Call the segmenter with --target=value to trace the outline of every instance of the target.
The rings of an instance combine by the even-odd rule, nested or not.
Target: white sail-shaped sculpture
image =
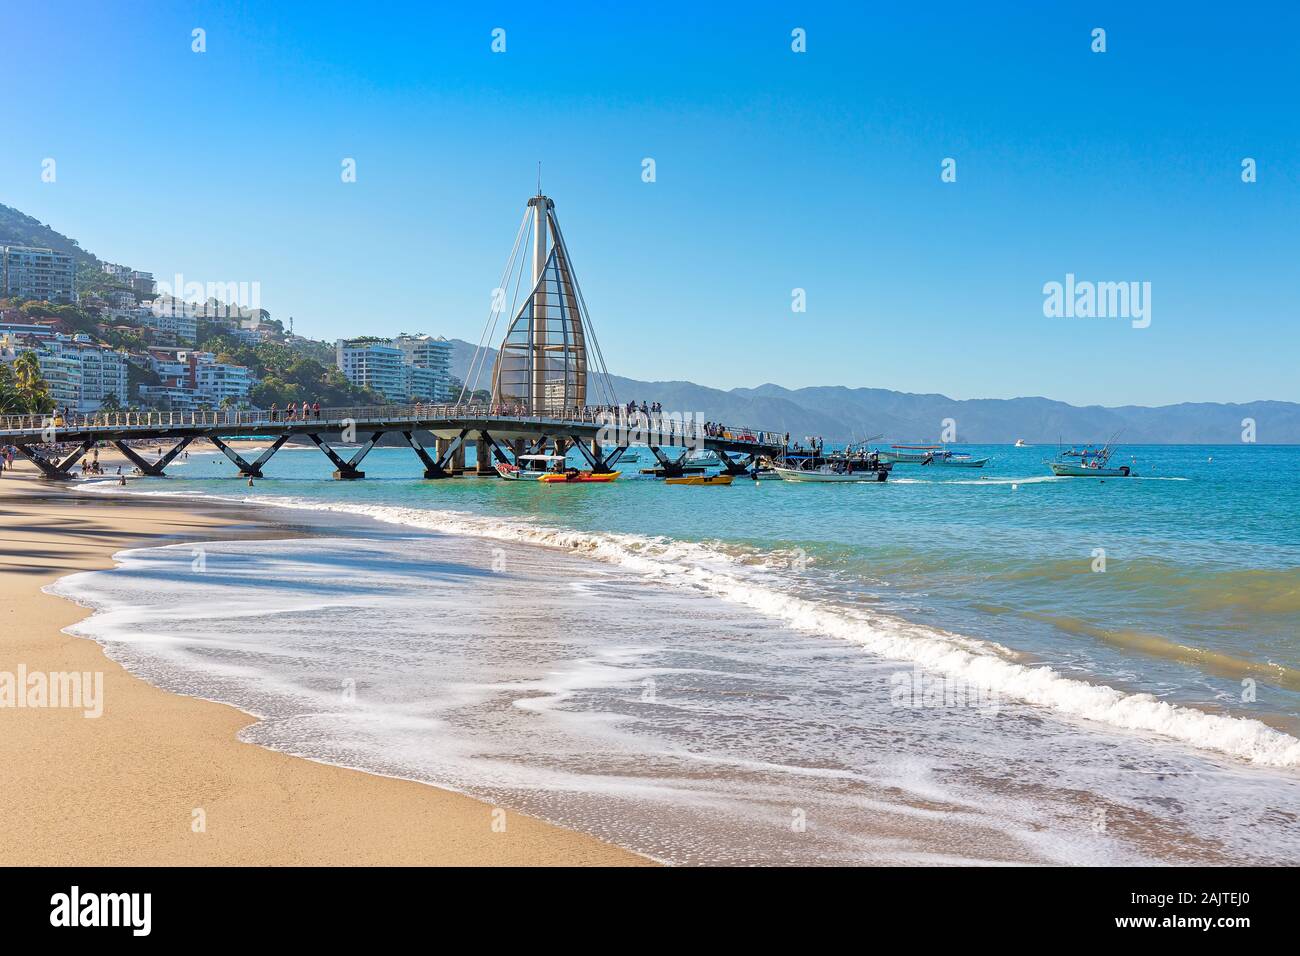
[[[551,250],[537,284],[512,322],[500,347],[495,374],[494,401],[523,405],[530,414],[557,413],[586,405],[587,357],[580,310],[570,274],[561,251],[557,246]]]
[[[511,322],[499,350],[493,378],[493,402],[522,406],[528,414],[543,416],[560,414],[582,408],[587,402],[588,371],[587,330],[583,305],[553,209],[553,202],[542,195],[528,200],[533,212],[533,289]]]

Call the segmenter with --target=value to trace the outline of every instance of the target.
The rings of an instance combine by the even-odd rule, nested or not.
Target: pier
[[[514,463],[516,456],[550,448],[561,454],[575,448],[594,470],[612,471],[631,443],[648,446],[667,475],[681,474],[686,451],[673,456],[667,448],[707,449],[715,452],[728,473],[741,474],[763,457],[781,454],[784,436],[747,427],[718,425],[706,430],[701,422],[675,415],[625,416],[602,405],[533,416],[524,409],[472,403],[322,409],[318,416],[288,418],[255,409],[189,412],[115,412],[73,416],[0,416],[0,444],[12,444],[50,480],[70,480],[73,467],[98,444],[114,446],[146,476],[164,478],[166,467],[196,439],[208,440],[237,466],[242,477],[262,478],[273,455],[294,437],[314,443],[334,464],[336,480],[364,479],[361,463],[385,435],[398,434],[418,459],[426,479],[443,479],[464,473],[465,449],[470,442],[476,445],[475,475],[496,478],[495,461]],[[266,439],[270,445],[251,462],[226,442],[238,439]],[[151,460],[129,441],[171,446],[161,457]]]

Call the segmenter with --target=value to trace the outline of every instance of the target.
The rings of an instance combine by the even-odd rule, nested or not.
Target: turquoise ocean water
[[[152,680],[235,703],[267,720],[251,737],[274,747],[473,791],[674,861],[940,860],[949,856],[1055,861],[1216,860],[1216,853],[1254,853],[1263,861],[1300,860],[1300,824],[1295,815],[1300,760],[1300,447],[1240,446],[1125,446],[1115,458],[1139,473],[1132,479],[1054,479],[1043,463],[1056,449],[967,446],[994,459],[982,470],[896,465],[888,484],[817,485],[739,480],[729,488],[674,487],[632,475],[649,454],[611,486],[558,486],[466,478],[426,483],[411,451],[377,448],[364,461],[365,481],[339,482],[316,450],[282,450],[250,489],[221,455],[194,454],[166,480],[133,480],[125,493],[212,496],[292,508],[295,520],[318,524],[322,542],[221,546],[232,562],[229,578],[188,579],[189,553],[152,549],[116,571],[65,579],[68,594],[105,612],[85,630]],[[162,568],[179,591],[218,586],[233,601],[255,586],[281,620],[308,612],[293,598],[314,579],[353,597],[330,613],[392,626],[367,629],[374,648],[312,644],[321,631],[284,627],[280,646],[266,630],[173,617],[154,597]],[[391,664],[386,710],[294,734],[305,688],[322,691],[351,666],[377,687]],[[784,832],[806,803],[831,818],[815,851]],[[675,795],[679,821],[643,792],[651,754]],[[169,665],[131,634],[163,630],[177,641]],[[884,807],[890,840],[851,814],[864,802]],[[508,755],[490,753],[481,732],[490,713],[496,745],[519,736]],[[468,702],[457,717],[421,710],[451,695]],[[995,796],[1001,820],[959,821]],[[308,677],[284,662],[306,655],[329,662]],[[527,720],[498,725],[501,692]],[[944,828],[994,833],[971,849]],[[725,803],[733,826],[700,821]],[[394,687],[427,665],[431,684]],[[752,827],[779,827],[783,840],[765,844]],[[683,825],[715,836],[682,841]],[[557,721],[538,744],[536,720]],[[432,747],[433,727],[457,746]],[[665,705],[690,687],[690,705]],[[526,643],[499,647],[502,633]],[[528,628],[544,619],[545,641]],[[90,491],[124,493],[107,482]]]

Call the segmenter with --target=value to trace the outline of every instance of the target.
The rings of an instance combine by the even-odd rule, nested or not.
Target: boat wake
[[[986,477],[967,479],[949,479],[891,478],[891,483],[896,484],[962,485],[982,486],[1035,484],[1060,482],[1068,479],[1050,475],[1034,475],[1026,477]]]

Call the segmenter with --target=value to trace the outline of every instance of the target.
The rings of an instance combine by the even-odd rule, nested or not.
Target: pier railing
[[[604,427],[677,437],[690,441],[706,438],[778,447],[784,442],[781,434],[742,426],[713,423],[706,429],[704,423],[669,413],[631,411],[615,406],[585,406],[537,415],[517,405],[497,403],[417,403],[405,405],[391,405],[282,410],[230,409],[184,411],[103,411],[87,413],[0,416],[0,440],[32,437],[69,431],[88,434],[98,431],[115,435],[138,431],[153,434],[170,429],[203,429],[219,435],[224,428],[243,432],[260,427],[281,431],[337,431],[352,426],[360,429],[380,425],[409,424],[415,428],[469,420],[481,420],[530,425],[536,427],[574,425]]]

